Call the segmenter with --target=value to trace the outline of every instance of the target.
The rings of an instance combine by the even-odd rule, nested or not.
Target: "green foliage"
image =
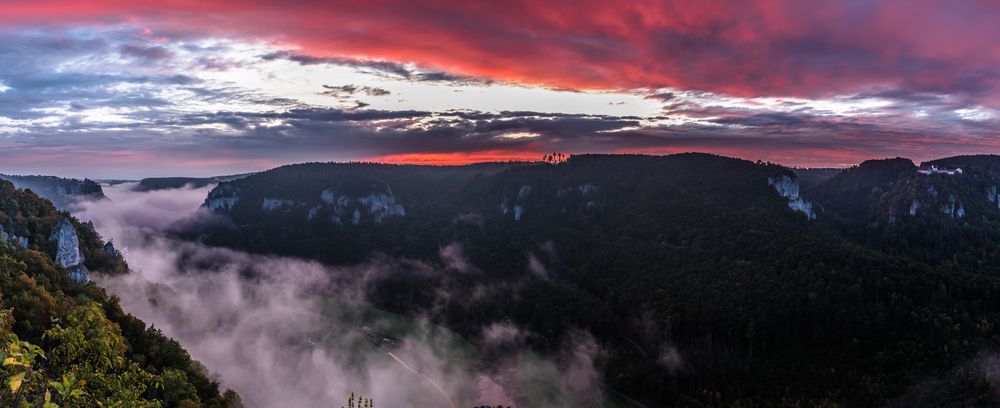
[[[200,402],[196,389],[187,379],[186,375],[183,371],[172,369],[168,369],[161,374],[160,378],[162,393],[164,401],[167,406],[177,406],[183,403],[196,403]]]
[[[31,245],[28,249],[0,242],[0,341],[3,364],[0,375],[4,387],[0,396],[0,406],[85,407],[158,407],[162,406],[241,407],[239,397],[230,391],[221,396],[217,384],[206,376],[204,369],[175,342],[133,316],[124,313],[115,298],[109,298],[102,289],[92,284],[79,285],[71,282],[64,271],[52,262],[50,244],[47,239],[53,226],[62,218],[69,218],[78,232],[81,249],[86,254],[103,253],[103,242],[90,223],[80,223],[30,192],[14,189],[8,182],[0,181],[0,223],[5,231],[30,238]],[[105,273],[122,273],[127,267],[119,256],[105,261]]]
[[[100,306],[94,302],[74,308],[63,321],[45,332],[52,345],[50,353],[49,370],[56,376],[71,374],[78,376],[85,385],[87,394],[97,400],[113,404],[118,403],[127,405],[134,404],[146,406],[154,404],[142,398],[148,387],[154,383],[156,376],[141,369],[136,363],[127,361],[125,357],[126,345],[116,325],[107,320]]]
[[[72,402],[82,400],[88,395],[82,388],[85,384],[85,381],[77,379],[73,373],[68,373],[62,376],[61,381],[50,381],[49,386],[55,391],[59,401],[65,405]],[[46,400],[50,399],[47,395]]]
[[[11,182],[21,189],[31,190],[60,208],[64,209],[77,200],[86,199],[105,199],[101,185],[89,179],[82,180],[61,178],[52,176],[28,175],[8,175],[0,174],[0,179]]]

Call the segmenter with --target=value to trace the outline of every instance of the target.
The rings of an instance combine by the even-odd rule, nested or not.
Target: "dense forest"
[[[109,249],[90,223],[81,223],[29,190],[18,190],[9,182],[0,180],[0,228],[4,237],[0,242],[0,358],[3,362],[0,372],[0,405],[24,407],[242,407],[238,396],[230,390],[220,394],[217,383],[207,377],[205,369],[176,342],[122,310],[116,298],[108,296],[103,289],[91,283],[74,283],[63,268],[52,261],[57,249],[49,237],[61,220],[69,220],[78,238],[79,248],[88,269],[104,273],[127,273],[128,269],[119,253]]]
[[[368,286],[368,298],[380,307],[399,313],[428,316],[473,341],[493,322],[511,322],[530,330],[529,344],[539,352],[554,351],[569,332],[582,329],[592,333],[606,351],[598,361],[608,387],[651,405],[714,406],[873,406],[935,406],[938,400],[966,406],[999,404],[998,393],[977,363],[995,351],[1000,315],[1000,250],[1000,209],[996,193],[998,158],[956,159],[939,166],[964,166],[962,175],[920,174],[908,159],[870,161],[847,170],[804,170],[800,198],[796,171],[778,165],[700,154],[668,156],[584,155],[553,163],[497,163],[452,167],[319,163],[286,166],[218,185],[204,205],[225,220],[178,230],[179,237],[257,252],[307,257],[331,264],[355,264],[381,254],[440,265],[440,273],[404,273],[382,276]],[[442,255],[447,248],[461,247],[467,266],[449,266]],[[792,200],[805,200],[817,210],[815,220],[795,209]],[[442,299],[440,293],[470,293]]]
[[[20,189],[30,189],[41,197],[51,202],[60,210],[67,210],[71,204],[83,200],[93,200],[106,199],[101,185],[94,181],[89,179],[82,180],[39,175],[10,175],[0,174],[0,179],[9,181],[16,187]]]

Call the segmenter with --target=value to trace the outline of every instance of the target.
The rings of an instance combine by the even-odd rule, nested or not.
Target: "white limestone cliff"
[[[344,223],[341,218],[350,213],[350,220],[352,224],[359,224],[365,216],[371,217],[374,223],[381,223],[387,218],[393,216],[406,216],[405,206],[397,202],[392,190],[386,186],[386,190],[382,192],[376,192],[360,197],[353,197],[337,194],[333,188],[324,189],[320,194],[320,204],[310,209],[307,217],[312,220],[322,208],[329,208],[333,214],[332,221],[338,224]]]
[[[788,207],[796,211],[801,212],[806,215],[808,219],[815,219],[816,215],[812,208],[812,203],[805,200],[800,196],[800,186],[798,181],[786,175],[777,178],[769,177],[768,184],[774,188],[781,197],[789,198]]]
[[[229,184],[221,184],[209,193],[204,205],[204,206],[214,212],[221,212],[231,210],[240,202],[239,189]]]
[[[57,249],[55,259],[55,263],[68,271],[72,280],[78,283],[86,282],[89,273],[83,265],[84,258],[80,250],[78,237],[74,227],[70,221],[66,219],[62,219],[57,223],[48,240],[56,243]]]

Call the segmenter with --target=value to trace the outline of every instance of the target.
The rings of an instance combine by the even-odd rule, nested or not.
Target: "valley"
[[[287,166],[215,187],[205,202],[207,208],[231,221],[176,230],[177,237],[255,252],[307,258],[334,265],[359,265],[375,258],[406,259],[398,273],[374,276],[363,290],[375,307],[406,315],[423,315],[484,349],[488,361],[494,348],[484,328],[503,323],[522,330],[521,347],[562,356],[581,330],[601,344],[591,360],[611,388],[651,404],[690,404],[710,389],[740,385],[716,404],[793,398],[822,404],[809,390],[817,381],[845,393],[849,402],[864,405],[892,402],[885,396],[906,393],[906,385],[989,349],[989,335],[976,326],[991,320],[993,277],[983,273],[995,263],[980,254],[966,258],[961,252],[993,250],[998,232],[991,224],[961,225],[964,219],[1000,219],[998,208],[989,208],[989,187],[997,183],[988,157],[962,164],[964,175],[922,173],[906,159],[874,160],[844,171],[826,171],[801,186],[795,169],[701,154],[662,156],[579,155],[559,164],[516,163],[458,167],[395,166],[367,164],[308,164]],[[926,335],[956,318],[954,306],[961,307],[962,343],[941,344],[953,334]],[[911,215],[894,196],[914,191],[937,191],[938,196],[916,197],[928,210]],[[871,377],[864,367],[888,364],[905,368]],[[915,360],[885,352],[901,346],[926,357]],[[774,381],[786,384],[781,396],[755,394],[755,390],[773,389]],[[829,377],[808,367],[833,367],[851,374]],[[949,349],[946,355],[923,354],[941,347]]]
[[[118,244],[134,271],[127,276],[98,278],[97,282],[119,297],[125,308],[178,340],[226,386],[238,391],[248,406],[269,406],[278,402],[336,400],[353,392],[376,396],[390,405],[411,406],[473,405],[487,402],[513,404],[504,390],[523,386],[516,383],[497,384],[482,367],[478,350],[457,334],[429,322],[379,310],[366,302],[351,285],[340,286],[330,280],[365,271],[334,269],[303,260],[259,256],[176,241],[165,236],[165,227],[195,214],[209,190],[192,188],[141,193],[128,185],[106,187],[110,201],[85,204],[76,215],[95,221],[96,228]],[[573,400],[551,379],[532,378],[531,388],[523,398],[535,399],[537,394],[556,402]],[[553,369],[552,363],[540,357],[528,357],[532,360],[518,366],[526,370]],[[519,373],[517,368],[509,368],[508,375]],[[392,267],[380,264],[362,269]],[[276,275],[271,280],[263,273]]]
[[[494,163],[455,167],[322,163],[292,165],[211,184],[139,189],[136,182],[104,183],[101,198],[73,202],[73,216],[84,222],[54,224],[53,236],[80,235],[79,263],[88,273],[77,284],[89,279],[112,294],[121,307],[179,342],[206,369],[206,376],[237,392],[246,406],[307,405],[360,392],[390,406],[641,406],[788,402],[909,405],[924,392],[915,385],[934,381],[937,395],[989,401],[988,372],[976,367],[993,356],[1000,281],[991,271],[998,270],[1000,157],[954,157],[933,162],[934,173],[905,159],[873,160],[848,169],[814,171],[702,154],[665,156],[597,155],[571,157],[560,163]],[[51,250],[62,263],[64,243],[42,245],[39,236],[12,218],[3,224],[11,245]]]
[[[524,1],[0,0],[0,408],[802,408],[1000,408],[1000,23],[1000,1],[810,0]]]

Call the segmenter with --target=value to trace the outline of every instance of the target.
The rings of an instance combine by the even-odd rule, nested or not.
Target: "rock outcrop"
[[[529,196],[531,195],[533,188],[527,185],[519,187],[514,206],[512,210],[514,221],[520,221],[525,213],[525,208],[524,204]],[[507,199],[505,198],[501,205],[501,212],[504,216],[511,212]]]
[[[920,202],[918,200],[914,199],[911,203],[910,207],[908,212],[910,216],[916,216],[921,206]]]
[[[57,250],[55,257],[55,263],[68,271],[71,279],[75,282],[82,283],[87,281],[89,273],[83,264],[84,258],[80,250],[79,240],[75,229],[71,222],[66,219],[62,219],[57,224],[49,237],[49,242],[56,242]]]
[[[801,212],[806,215],[809,219],[815,219],[816,216],[812,208],[812,203],[804,200],[800,195],[800,189],[799,182],[786,175],[776,178],[769,177],[768,182],[781,196],[789,199],[788,207],[796,211]]]
[[[29,244],[27,238],[8,231],[0,224],[0,241],[7,242],[22,248],[27,248]]]
[[[210,191],[203,206],[214,212],[221,212],[231,210],[239,203],[240,198],[238,189],[228,184],[222,184]]]
[[[386,217],[396,215],[401,216],[405,216],[405,208],[400,204],[396,203],[395,199],[390,190],[389,194],[379,193],[381,194],[372,194],[358,199],[358,201],[367,207],[368,214],[374,218],[375,222],[379,223]]]
[[[350,214],[350,223],[359,224],[366,216],[376,223],[381,223],[387,218],[393,216],[406,216],[405,207],[397,201],[390,187],[386,186],[385,191],[371,193],[367,195],[358,197],[352,197],[345,194],[339,194],[332,188],[324,189],[320,195],[321,205],[311,208],[306,218],[313,219],[326,206],[332,213],[332,221],[338,224],[343,224],[345,215]]]
[[[965,218],[965,211],[964,207],[961,203],[957,203],[956,199],[952,194],[948,200],[946,204],[942,206],[941,211],[943,214],[947,215],[952,218]]]
[[[297,204],[295,201],[283,199],[265,197],[262,202],[262,209],[267,211],[271,211],[287,207],[290,207]]]

